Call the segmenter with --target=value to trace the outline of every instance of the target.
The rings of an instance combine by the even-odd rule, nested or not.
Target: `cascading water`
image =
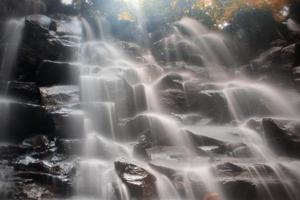
[[[221,181],[211,169],[212,162],[208,159],[216,159],[215,164],[226,162],[233,162],[246,168],[245,175],[242,182],[252,178],[256,184],[263,186],[259,195],[266,199],[278,199],[274,194],[274,188],[270,187],[266,176],[270,170],[278,177],[279,183],[290,200],[295,199],[298,194],[292,181],[285,177],[273,151],[269,148],[260,132],[248,127],[248,122],[253,117],[276,117],[295,118],[300,115],[287,100],[281,97],[280,92],[265,84],[251,83],[251,81],[237,80],[233,81],[231,73],[222,66],[234,67],[234,60],[228,49],[224,38],[208,31],[192,19],[185,18],[174,25],[174,34],[163,42],[164,60],[167,65],[173,60],[178,61],[182,60],[191,64],[185,68],[184,72],[178,71],[178,80],[168,79],[168,73],[164,72],[164,66],[159,66],[149,58],[150,53],[146,51],[133,55],[128,55],[124,46],[111,38],[103,28],[100,21],[99,38],[93,31],[88,22],[82,19],[87,41],[82,43],[81,60],[81,84],[82,102],[84,106],[85,118],[86,141],[84,147],[85,155],[80,162],[79,173],[75,181],[78,194],[75,198],[118,199],[131,199],[128,189],[115,173],[113,162],[122,159],[135,163],[143,167],[156,176],[157,199],[231,199],[219,182]],[[202,111],[198,114],[186,112],[182,115],[171,115],[160,99],[166,85],[176,91],[183,91],[186,102],[183,106],[191,106],[200,102],[206,102],[205,106],[209,112]],[[160,145],[146,150],[151,158],[151,169],[145,161],[137,160],[132,153],[132,143],[139,134],[148,133]],[[217,152],[220,140],[223,146],[227,143],[232,145],[230,150],[225,157],[214,158],[209,156],[200,156]],[[192,64],[194,59],[190,56],[197,56],[202,59],[206,78],[200,79]],[[161,166],[182,174],[182,186],[169,176],[160,171]],[[292,161],[291,164],[285,164],[288,169],[294,172],[298,161]],[[192,45],[193,52],[188,52],[185,45]],[[148,58],[141,62],[133,56]],[[196,145],[194,140],[199,137],[201,145]],[[194,100],[195,94],[199,95],[199,99]],[[223,122],[233,121],[233,124]],[[127,124],[133,125],[128,129]],[[209,118],[219,119],[215,121]],[[114,196],[117,192],[120,196]],[[105,33],[106,37],[101,37]],[[206,138],[215,138],[210,140]]]
[[[286,156],[285,151],[295,156],[298,147],[292,145],[298,141],[288,133],[298,133],[300,129],[299,120],[300,111],[293,99],[299,96],[292,91],[262,82],[254,82],[245,75],[237,77],[237,63],[228,46],[230,42],[225,36],[211,31],[192,19],[186,17],[173,24],[168,34],[161,39],[148,46],[151,40],[146,34],[145,25],[146,21],[141,12],[137,14],[137,29],[142,35],[138,40],[143,46],[113,38],[121,35],[113,33],[108,21],[103,17],[86,19],[82,17],[74,22],[57,19],[37,20],[46,16],[34,16],[28,21],[12,19],[7,21],[3,31],[4,50],[1,55],[1,65],[0,78],[6,87],[10,83],[13,76],[24,26],[31,25],[34,33],[39,31],[39,47],[46,43],[50,48],[41,59],[40,66],[29,73],[38,72],[31,76],[18,77],[37,81],[36,89],[39,97],[38,105],[25,102],[14,102],[12,109],[16,114],[11,120],[9,115],[11,99],[0,96],[0,135],[7,130],[7,121],[14,120],[19,123],[18,114],[22,115],[24,121],[27,113],[38,121],[28,125],[24,122],[20,129],[12,122],[9,127],[18,138],[25,130],[28,138],[33,134],[49,134],[49,140],[45,137],[31,138],[21,144],[10,146],[13,152],[19,150],[25,153],[15,159],[12,163],[21,175],[52,183],[50,190],[72,185],[71,200],[99,199],[118,200],[142,199],[182,200],[297,200],[300,194],[298,190],[300,175],[297,170],[300,165],[299,159]],[[36,80],[44,68],[48,74],[42,78],[57,78],[55,72],[62,73],[62,77],[79,75],[79,80],[60,80],[49,83]],[[31,83],[20,89],[22,95],[35,95],[35,90],[28,91],[28,87],[35,85]],[[291,148],[280,140],[274,133],[287,133],[280,139],[292,141]],[[25,66],[20,71],[33,67],[36,60],[30,57],[28,63],[33,65]],[[68,62],[73,52],[78,53],[72,64]],[[73,168],[68,166],[69,159],[79,165]],[[131,5],[132,12],[139,12],[138,6]],[[0,198],[5,189],[0,180]],[[70,95],[65,93],[61,94],[57,90],[69,90]],[[35,38],[31,38],[30,43],[35,48]],[[284,93],[292,93],[287,100]],[[43,147],[37,145],[43,142],[48,143]],[[79,88],[75,85],[70,86],[62,84],[79,84]],[[80,39],[82,33],[79,52],[77,52]],[[55,51],[63,47],[61,53]],[[78,128],[83,128],[83,136]],[[41,130],[40,126],[48,127]],[[56,131],[57,135],[51,135]],[[1,159],[0,168],[3,164]]]
[[[4,51],[1,56],[2,60],[1,65],[1,70],[0,77],[4,80],[9,80],[12,74],[18,54],[19,46],[22,39],[24,24],[24,19],[11,19],[6,22],[6,24],[4,28],[4,32],[2,40],[6,42],[5,43]]]

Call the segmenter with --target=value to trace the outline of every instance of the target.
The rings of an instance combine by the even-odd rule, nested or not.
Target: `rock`
[[[83,155],[83,150],[84,142],[86,141],[79,139],[58,139],[56,143],[58,149],[58,153],[69,155]]]
[[[141,135],[145,135],[143,134],[149,135],[151,134],[150,131],[149,121],[147,117],[143,115],[137,115],[135,117],[121,121],[119,125],[121,130],[123,130],[127,138],[121,138],[127,140],[129,139],[134,140],[140,136]]]
[[[242,200],[240,199],[247,200],[254,200],[258,198],[257,191],[257,186],[253,183],[249,181],[241,180],[226,180],[220,183],[222,184],[221,187],[222,187],[225,194],[230,200]]]
[[[22,145],[28,148],[28,147],[33,148],[42,148],[46,147],[50,145],[50,143],[49,139],[45,136],[41,135],[39,135],[23,140]]]
[[[233,163],[227,162],[226,163],[218,164],[214,169],[214,173],[218,176],[236,176],[240,175],[247,170],[242,167]]]
[[[79,87],[74,85],[66,85],[62,86],[44,87],[40,87],[40,91],[42,98],[42,104],[46,106],[47,107],[62,107],[63,105],[74,104],[78,104],[80,103],[79,92]]]
[[[205,90],[207,91],[202,91],[198,93],[195,97],[195,100],[190,99],[189,104],[190,102],[190,109],[194,110],[196,109],[201,113],[209,117],[210,117],[216,122],[222,123],[230,121],[232,118],[231,114],[229,110],[227,101],[223,92],[222,91],[214,90]]]
[[[78,84],[79,82],[79,76],[80,72],[79,67],[73,64],[64,62],[59,62],[47,60],[44,60],[39,67],[37,74],[38,84],[41,86],[59,85],[70,84]]]
[[[25,20],[26,26],[28,29],[36,31],[36,33],[39,33],[39,31],[46,30],[54,30],[54,31],[56,30],[55,26],[56,28],[55,22],[50,18],[44,15],[28,15]]]
[[[70,195],[72,190],[72,178],[75,174],[76,170],[75,168],[77,161],[76,159],[70,159],[66,160],[62,159],[58,159],[55,157],[49,160],[44,160],[36,159],[27,155],[24,159],[17,160],[14,164],[14,168],[18,174],[15,176],[25,179],[30,179],[34,181],[34,183],[39,183],[39,184],[51,186],[55,193],[62,195]]]
[[[44,185],[51,186],[51,188],[54,192],[55,193],[60,195],[58,196],[69,196],[71,195],[73,191],[72,184],[69,179],[66,179],[66,178],[62,176],[57,176],[46,173],[38,172],[27,171],[29,172],[20,172],[16,175],[19,177],[23,179],[30,179],[37,183]]]
[[[190,131],[186,130],[185,131],[185,132],[189,138],[192,143],[196,146],[222,146],[226,144],[226,143],[216,139],[205,136],[195,134]]]
[[[48,135],[54,132],[54,128],[53,121],[50,115],[46,111],[44,107],[38,105],[23,103],[16,102],[2,101],[0,103],[0,107],[2,115],[0,117],[0,122],[1,130],[5,130],[0,138],[9,140],[18,141],[36,134],[41,133]]]
[[[266,139],[268,143],[274,150],[283,155],[293,157],[300,157],[300,126],[298,121],[282,120],[273,119],[269,118],[264,118],[262,124],[263,122],[264,132],[265,130]]]
[[[2,90],[8,98],[11,98],[17,101],[19,101],[29,103],[40,104],[41,99],[41,95],[38,88],[36,83],[31,82],[27,82],[9,81],[11,82],[1,84],[1,91],[0,91],[2,94]],[[3,86],[3,90],[2,88]]]
[[[127,163],[126,162],[116,161],[115,164],[115,169],[118,175],[128,188],[131,194],[131,196],[140,199],[146,199],[153,198],[157,197],[156,185],[155,184],[156,178],[151,174],[144,169],[136,165]]]
[[[245,124],[248,128],[252,129],[261,134],[264,132],[262,122],[262,120],[258,118],[252,118],[248,120],[247,121]]]
[[[148,159],[147,151],[145,151],[149,148],[153,147],[154,144],[153,143],[151,138],[147,135],[142,135],[138,137],[137,145],[136,143],[134,146],[133,152],[136,157],[143,159]]]
[[[186,112],[187,108],[186,97],[183,91],[178,89],[167,89],[159,93],[160,103],[163,107],[165,109],[170,112],[175,113],[181,113]]]
[[[190,42],[186,40],[181,40],[183,41],[179,41],[176,45],[176,48],[180,57],[176,60],[181,60],[186,62],[186,63],[195,65],[199,66],[203,66],[204,65],[203,60],[201,56],[201,51],[195,44]]]
[[[17,157],[25,155],[28,151],[28,149],[19,145],[1,144],[0,147],[0,160],[8,160],[9,163],[13,161],[12,160],[16,159]]]
[[[25,22],[25,27],[24,32],[23,41],[20,47],[20,53],[19,51],[17,74],[19,80],[28,81],[36,81],[37,79],[36,71],[39,66],[43,60],[69,61],[78,55],[80,42],[76,36],[68,35],[60,35],[56,32],[57,30],[57,24],[58,22],[46,16],[40,15],[34,15],[32,16],[27,16]]]
[[[179,89],[183,90],[183,86],[182,83],[183,79],[180,74],[174,73],[169,73],[167,74],[161,78],[156,82],[155,87],[160,90],[173,89]]]

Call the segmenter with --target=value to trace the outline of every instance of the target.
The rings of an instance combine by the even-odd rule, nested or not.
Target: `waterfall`
[[[22,40],[23,31],[24,25],[24,19],[11,19],[6,22],[4,29],[4,32],[2,40],[5,41],[4,46],[5,44],[4,51],[1,56],[2,60],[1,64],[1,68],[0,77],[4,80],[10,80],[11,77],[15,66],[18,54],[20,44]]]
[[[183,186],[176,185],[169,175],[160,174],[159,168],[146,168],[157,177],[158,199],[166,200],[185,199],[231,199],[219,184],[208,160],[194,155],[217,151],[218,141],[237,145],[237,149],[229,153],[231,157],[244,167],[250,178],[254,178],[263,187],[261,195],[265,195],[270,199],[274,199],[272,192],[261,171],[250,163],[240,163],[237,159],[251,154],[254,159],[269,166],[278,176],[283,173],[277,166],[276,156],[268,146],[260,133],[247,127],[246,122],[253,117],[288,117],[292,118],[299,116],[288,101],[281,96],[279,91],[265,84],[258,84],[239,79],[232,80],[232,76],[224,66],[235,66],[235,61],[227,46],[225,38],[209,31],[197,22],[189,18],[185,18],[174,25],[174,33],[162,42],[165,65],[180,60],[190,61],[185,59],[185,45],[191,45],[194,50],[193,55],[203,58],[203,68],[208,76],[204,79],[199,79],[193,71],[189,73],[178,71],[177,81],[168,78],[173,76],[168,74],[163,66],[159,66],[159,73],[139,62],[114,40],[106,40],[109,38],[106,21],[102,19],[97,21],[100,34],[96,34],[86,20],[82,19],[83,27],[86,33],[86,42],[82,44],[81,58],[81,90],[86,120],[86,137],[90,138],[84,148],[86,153],[80,166],[81,174],[77,181],[77,191],[80,196],[104,199],[111,198],[111,185],[116,185],[121,192],[121,199],[131,199],[130,194],[125,185],[119,181],[113,169],[112,162],[117,159],[124,159],[139,163],[143,166],[147,165],[145,161],[138,160],[132,155],[130,143],[134,137],[149,131],[150,137],[162,146],[146,150],[151,158],[151,164],[168,168],[182,173]],[[198,123],[184,124],[191,119],[199,115],[188,112],[184,114],[185,120],[180,121],[165,108],[165,104],[161,100],[161,95],[169,91],[167,87],[173,88],[170,92],[183,91],[183,96],[187,102],[181,106],[189,106],[205,103],[206,107],[201,104],[200,109],[209,111],[202,114],[217,118],[222,115],[225,121],[231,120],[237,124],[221,124],[207,123],[211,121],[200,115]],[[148,65],[157,65],[149,52],[145,51],[133,56],[144,56]],[[286,191],[293,194],[288,197],[292,199],[295,191],[293,184],[281,182]],[[202,145],[191,148],[195,143],[197,137],[201,138]],[[194,96],[198,92],[200,96],[199,100],[195,101]],[[196,185],[201,185],[201,190],[197,191]],[[196,135],[185,135],[190,131]],[[128,129],[127,124],[132,124]],[[293,166],[288,165],[293,171]],[[98,174],[94,179],[93,174]],[[106,148],[110,149],[108,154]],[[177,155],[180,159],[176,160]]]
[[[240,69],[232,49],[232,41],[224,34],[208,29],[196,20],[186,17],[172,24],[156,41],[147,34],[146,25],[147,21],[136,1],[125,1],[128,8],[137,14],[135,31],[140,32],[133,40],[138,42],[121,41],[120,33],[116,33],[116,25],[110,17],[97,16],[87,18],[83,15],[77,18],[62,16],[55,18],[39,15],[24,18],[7,20],[4,26],[0,58],[0,139],[13,135],[15,144],[0,144],[0,151],[4,158],[0,157],[0,169],[7,163],[13,167],[17,175],[12,182],[21,181],[41,188],[27,193],[50,192],[64,194],[60,199],[79,200],[107,199],[112,200],[294,200],[299,199],[300,174],[298,170],[299,162],[300,115],[298,94],[290,89],[264,80],[253,80]],[[19,50],[27,59],[28,66],[18,66]],[[0,199],[5,188],[1,186],[3,177],[0,172]],[[72,1],[63,0],[64,6],[70,6]],[[22,37],[25,28],[26,40]]]

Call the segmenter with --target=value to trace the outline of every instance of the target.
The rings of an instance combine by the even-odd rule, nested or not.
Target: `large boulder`
[[[300,157],[300,123],[299,121],[287,120],[281,120],[277,119],[265,118],[262,123],[263,123],[264,131],[265,131],[266,139],[269,144],[274,150],[282,155],[293,157]]]
[[[119,161],[115,161],[115,169],[117,173],[120,178],[128,188],[130,193],[132,197],[139,199],[146,199],[155,198],[157,195],[156,184],[155,186],[156,179],[154,176],[144,169],[136,165],[124,162]]]

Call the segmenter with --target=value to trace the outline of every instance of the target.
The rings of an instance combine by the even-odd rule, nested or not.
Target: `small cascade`
[[[22,39],[24,24],[24,19],[11,19],[6,22],[6,24],[4,28],[4,34],[2,40],[6,42],[5,43],[4,51],[1,56],[2,60],[1,65],[0,78],[7,81],[11,78],[14,68],[15,67],[19,49],[20,44]]]

